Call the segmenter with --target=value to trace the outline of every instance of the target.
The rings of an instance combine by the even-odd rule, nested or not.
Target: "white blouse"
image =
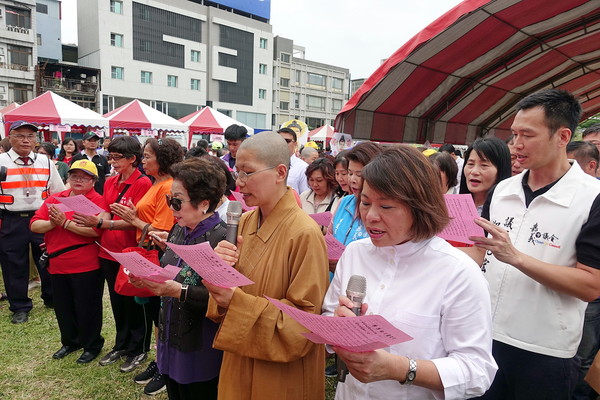
[[[336,272],[323,302],[323,314],[331,316],[338,305],[338,296],[345,293],[348,281],[352,275],[363,275],[367,281],[367,294],[364,302],[368,304],[367,314],[380,314],[414,339],[385,349],[393,354],[405,356],[418,360],[430,360],[434,362],[443,383],[444,391],[434,391],[414,385],[403,386],[397,381],[388,380],[364,384],[349,375],[344,383],[337,384],[336,399],[407,399],[464,399],[482,395],[491,386],[497,367],[492,355],[492,326],[489,291],[481,270],[471,258],[442,239],[435,237],[421,242],[408,242],[397,246],[375,247],[369,238],[356,241],[348,245],[337,265]]]
[[[314,214],[318,213],[325,212],[331,201],[333,195],[333,203],[331,208],[329,211],[333,214],[335,214],[341,198],[331,193],[323,199],[320,203],[316,203],[315,197],[315,193],[310,189],[301,194],[300,197],[302,209],[309,214]]]

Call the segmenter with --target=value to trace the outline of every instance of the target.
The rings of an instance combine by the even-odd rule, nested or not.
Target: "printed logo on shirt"
[[[559,242],[559,238],[554,234],[547,232],[543,232],[539,230],[538,223],[535,223],[530,229],[531,234],[527,242],[536,245],[544,245],[559,249],[561,248]]]

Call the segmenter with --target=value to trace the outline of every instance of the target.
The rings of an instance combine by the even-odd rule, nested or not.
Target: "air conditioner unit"
[[[4,100],[5,99],[5,95],[4,94],[0,94],[0,100]]]

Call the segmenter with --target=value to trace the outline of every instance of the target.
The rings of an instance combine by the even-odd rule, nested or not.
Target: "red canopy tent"
[[[136,99],[104,115],[109,121],[110,135],[113,136],[115,130],[124,130],[131,134],[139,134],[147,136],[156,136],[157,134],[169,132],[187,132],[187,127],[183,124],[175,119],[155,109]]]
[[[66,131],[70,131],[74,127],[80,128],[85,131],[88,128],[104,128],[108,126],[107,120],[97,113],[89,109],[84,108],[52,92],[46,92],[41,95],[31,100],[8,112],[3,115],[6,133],[7,133],[11,123],[20,120],[24,120],[34,124],[48,127],[52,130],[59,131],[64,136]],[[47,136],[45,140],[50,140]]]
[[[230,126],[235,124],[244,126],[248,131],[248,135],[254,135],[254,129],[224,114],[219,112],[208,106],[207,106],[178,120],[187,126],[189,130],[189,140],[188,145],[191,145],[192,138],[193,134],[222,134]]]
[[[330,125],[325,125],[308,132],[308,136],[309,140],[318,140],[324,142],[331,140],[336,130]]]
[[[600,8],[597,0],[465,0],[428,26],[399,49],[369,77],[338,114],[335,123],[336,130],[350,134],[356,139],[396,142],[446,142],[458,144],[471,143],[476,137],[491,133],[503,137],[509,134],[515,104],[526,95],[544,88],[559,87],[573,92],[582,102],[585,118],[600,112],[600,54],[598,48],[600,41]]]

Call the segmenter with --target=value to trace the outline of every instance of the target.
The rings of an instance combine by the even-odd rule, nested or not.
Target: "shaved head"
[[[289,171],[290,158],[288,146],[285,140],[279,134],[269,131],[265,131],[251,136],[240,144],[239,151],[247,151],[252,152],[258,162],[264,163],[268,167],[284,164]]]

